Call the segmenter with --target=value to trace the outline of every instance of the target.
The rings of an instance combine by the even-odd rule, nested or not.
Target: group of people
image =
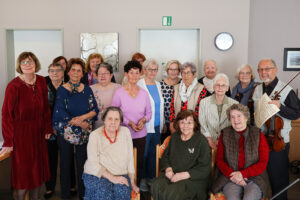
[[[80,58],[67,59],[62,56],[55,58],[48,68],[49,75],[45,78],[36,74],[40,67],[38,58],[31,52],[23,52],[18,57],[16,70],[20,75],[8,84],[2,109],[2,130],[4,142],[0,155],[11,152],[12,163],[11,184],[17,191],[17,199],[24,199],[26,191],[32,190],[32,199],[38,199],[40,187],[46,180],[46,189],[45,198],[51,198],[54,192],[57,172],[58,152],[60,156],[60,173],[61,199],[69,199],[75,192],[76,176],[79,199],[130,199],[132,189],[135,192],[150,190],[154,199],[208,199],[208,190],[214,193],[223,192],[227,199],[233,200],[238,199],[257,200],[267,196],[267,174],[268,174],[273,195],[289,184],[288,168],[289,136],[291,121],[300,117],[298,98],[290,86],[284,89],[279,100],[269,101],[281,110],[277,115],[283,119],[284,125],[281,131],[286,146],[282,151],[276,152],[270,149],[265,137],[265,126],[260,129],[255,127],[253,115],[258,103],[264,92],[271,96],[285,86],[277,77],[277,67],[273,59],[264,59],[259,62],[257,70],[262,83],[256,83],[252,67],[248,65],[243,65],[237,69],[236,77],[239,83],[231,91],[227,74],[219,73],[215,60],[207,60],[203,66],[205,76],[197,80],[197,67],[191,62],[181,63],[176,60],[169,61],[166,65],[167,76],[160,82],[156,81],[159,65],[154,59],[146,59],[143,54],[137,53],[125,64],[122,85],[115,83],[112,66],[104,61],[103,57],[97,53],[91,54],[86,63]],[[155,178],[156,160],[156,145],[161,143],[167,136],[171,137],[159,163],[161,172],[159,177]],[[216,151],[216,171],[211,179],[211,150]],[[137,148],[137,171],[134,171],[133,148]],[[276,199],[288,199],[285,192]],[[137,181],[133,179],[137,172]]]

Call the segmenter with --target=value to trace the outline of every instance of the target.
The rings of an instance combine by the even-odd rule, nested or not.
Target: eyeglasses
[[[58,73],[64,71],[61,69],[51,69],[50,68],[49,73]]]
[[[223,85],[217,84],[216,83],[215,87],[221,89],[226,89],[228,86],[224,84]]]
[[[21,61],[21,65],[23,65],[30,64],[30,65],[34,63],[34,61],[32,60],[27,60],[29,61],[23,60],[25,61]]]
[[[186,71],[188,72],[181,72],[182,77],[184,75],[188,76],[194,74],[190,71]]]
[[[107,76],[111,74],[107,72],[108,73],[103,73],[97,75],[99,76]]]
[[[212,65],[213,66],[206,66],[203,68],[208,69],[216,69],[216,67]]]
[[[257,71],[260,72],[264,72],[262,71],[268,72],[274,68],[276,67],[268,67],[266,68],[258,68]]]
[[[157,72],[158,70],[158,68],[155,69],[147,68],[147,71],[152,72]]]
[[[251,75],[251,72],[240,72],[239,75]]]

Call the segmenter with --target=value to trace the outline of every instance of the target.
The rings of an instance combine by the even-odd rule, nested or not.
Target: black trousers
[[[46,189],[47,190],[55,191],[55,190],[57,175],[58,156],[58,147],[57,140],[47,140],[48,153],[50,172],[50,180],[46,182],[45,181]],[[75,188],[76,184],[75,172],[74,157],[75,156],[72,156],[71,175],[71,188]]]
[[[143,163],[143,159],[145,147],[146,141],[146,137],[141,138],[133,139],[133,146],[137,148],[137,183],[135,184],[139,185],[141,177]]]
[[[74,146],[75,148],[76,164],[77,174],[78,192],[79,198],[83,198],[84,196],[84,185],[82,180],[82,176],[84,167],[84,164],[87,159],[87,144],[79,145],[74,145],[65,140],[63,136],[58,136],[57,139],[58,144],[60,153],[60,174],[61,194],[61,198],[64,199],[68,199],[70,196],[71,182],[71,178],[72,172],[71,174],[72,164],[72,159],[74,151]]]
[[[267,167],[267,171],[268,173],[272,191],[272,196],[273,196],[289,185],[289,152],[290,144],[286,143],[285,149],[279,152],[270,151],[269,155],[269,159]],[[287,200],[287,191],[286,191],[276,198],[276,200]]]

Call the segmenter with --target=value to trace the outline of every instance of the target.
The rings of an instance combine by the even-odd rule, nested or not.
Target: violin
[[[267,120],[267,121],[265,124],[267,128],[267,141],[269,145],[270,150],[277,152],[284,150],[285,146],[285,143],[283,138],[281,135],[281,129],[283,128],[284,124],[283,119],[280,117],[276,115],[275,116]],[[275,94],[275,98],[274,96],[273,100],[279,100],[279,92],[276,91]]]
[[[270,150],[277,152],[284,150],[285,146],[285,143],[283,138],[281,135],[281,131],[284,126],[284,123],[282,118],[276,115],[267,120],[267,121],[265,124],[267,128],[267,135],[266,135]],[[279,100],[280,96],[280,94],[290,82],[294,80],[300,73],[299,71],[279,92],[277,91],[275,91],[273,100]]]

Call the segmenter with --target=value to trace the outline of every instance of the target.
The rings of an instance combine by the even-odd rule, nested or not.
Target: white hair
[[[215,77],[213,81],[213,85],[215,85],[217,81],[218,80],[222,78],[224,78],[226,82],[226,85],[229,86],[229,79],[227,75],[223,73],[218,73]]]

